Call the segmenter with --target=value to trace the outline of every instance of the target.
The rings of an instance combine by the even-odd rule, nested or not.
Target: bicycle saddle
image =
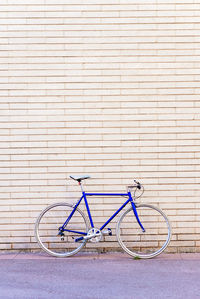
[[[76,181],[81,182],[82,180],[90,178],[90,176],[88,175],[84,175],[80,176],[78,175],[74,175],[69,177],[73,179],[74,180],[78,180]]]

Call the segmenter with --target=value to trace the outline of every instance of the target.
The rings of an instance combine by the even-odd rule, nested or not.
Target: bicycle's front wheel
[[[143,232],[137,221],[133,211],[132,207],[130,208],[121,215],[117,224],[116,232],[118,241],[121,247],[130,255],[134,257],[145,258],[151,258],[156,256],[160,254],[168,245],[170,241],[171,235],[171,229],[169,221],[167,217],[162,210],[157,207],[147,204],[141,204],[136,207],[139,218],[146,232]]]
[[[57,203],[47,207],[47,208],[42,211],[37,220],[35,226],[35,236],[41,248],[49,254],[58,257],[65,257],[73,255],[77,253],[85,245],[85,241],[79,242],[75,242],[75,239],[87,233],[88,229],[88,225],[87,220],[84,213],[77,207],[76,210],[66,227],[67,231],[63,231],[63,235],[59,235],[59,229],[65,222],[68,217],[74,209],[73,205],[65,203]]]

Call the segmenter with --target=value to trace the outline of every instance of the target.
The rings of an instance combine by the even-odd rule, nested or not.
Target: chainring
[[[100,242],[102,238],[102,234],[100,230],[95,228],[93,228],[89,230],[87,235],[90,236],[95,234],[95,236],[88,240],[91,242],[94,243]]]

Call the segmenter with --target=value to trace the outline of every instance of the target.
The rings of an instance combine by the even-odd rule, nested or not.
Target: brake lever
[[[138,181],[134,180],[134,181],[137,185],[137,187],[140,191],[141,188],[141,185]]]

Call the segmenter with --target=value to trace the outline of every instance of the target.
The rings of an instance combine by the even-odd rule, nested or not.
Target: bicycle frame
[[[137,212],[135,203],[134,202],[132,197],[131,192],[123,193],[89,193],[82,191],[82,195],[81,197],[75,205],[74,208],[68,217],[63,225],[59,228],[60,234],[61,234],[65,231],[76,233],[82,235],[87,235],[87,232],[82,232],[65,229],[70,220],[74,214],[77,208],[83,199],[84,199],[85,204],[90,222],[91,227],[94,228],[94,225],[90,210],[87,199],[87,196],[113,196],[128,197],[127,201],[104,223],[99,230],[102,231],[119,212],[130,202],[132,206],[134,214],[138,223],[144,233],[145,231],[145,230],[140,220]]]

